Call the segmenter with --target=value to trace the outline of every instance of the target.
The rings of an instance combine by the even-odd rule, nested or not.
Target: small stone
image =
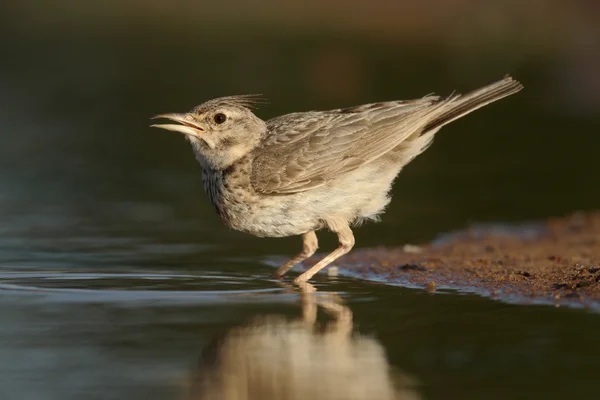
[[[327,271],[327,275],[331,277],[335,277],[339,275],[339,268],[336,266],[330,266]]]
[[[435,292],[436,290],[436,285],[434,281],[430,281],[425,285],[425,289],[429,292]]]
[[[423,266],[416,264],[406,264],[396,267],[400,270],[405,271],[426,271],[426,267],[425,269]]]
[[[402,249],[405,253],[417,254],[422,252],[424,250],[419,246],[409,244],[405,244]]]

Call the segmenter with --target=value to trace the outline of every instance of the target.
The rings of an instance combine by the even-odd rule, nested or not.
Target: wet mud
[[[544,222],[511,226],[497,226],[478,227],[443,236],[429,244],[391,249],[359,249],[345,256],[339,265],[352,274],[367,278],[387,281],[434,291],[445,288],[469,291],[511,302],[522,303],[552,303],[558,305],[570,305],[600,308],[600,212],[580,213],[563,218],[553,218]]]

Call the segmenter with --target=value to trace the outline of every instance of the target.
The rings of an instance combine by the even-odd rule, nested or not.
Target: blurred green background
[[[340,107],[375,101],[420,97],[431,92],[445,94],[468,91],[510,74],[523,82],[526,90],[444,128],[431,148],[407,167],[396,181],[393,200],[381,224],[367,224],[356,233],[358,246],[391,245],[429,240],[442,232],[459,229],[477,222],[505,222],[529,220],[599,207],[598,149],[600,145],[600,3],[593,1],[490,1],[472,0],[370,1],[270,1],[256,2],[146,1],[136,0],[88,2],[62,0],[53,2],[17,1],[2,3],[0,82],[0,214],[6,226],[36,233],[103,225],[125,230],[137,224],[165,240],[179,233],[161,228],[160,223],[176,218],[196,227],[194,241],[217,245],[226,241],[238,252],[268,253],[274,242],[232,232],[223,227],[205,198],[201,185],[200,170],[187,143],[179,135],[148,129],[149,117],[162,112],[185,111],[210,98],[232,94],[263,93],[271,102],[256,112],[265,119],[287,112]],[[298,239],[281,239],[279,248],[283,254],[299,247]]]

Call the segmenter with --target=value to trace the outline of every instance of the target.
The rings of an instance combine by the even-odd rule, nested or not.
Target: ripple
[[[265,301],[266,297],[258,295],[280,293],[283,289],[271,280],[263,277],[210,275],[138,273],[95,273],[47,272],[10,272],[2,271],[0,275],[0,292],[17,296],[42,296],[45,300],[91,302],[172,301],[198,303],[223,303],[257,301]]]

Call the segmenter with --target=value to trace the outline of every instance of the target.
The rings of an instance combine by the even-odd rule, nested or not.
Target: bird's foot
[[[293,283],[299,285],[306,284],[309,278],[307,277],[303,274],[301,274],[293,280]]]
[[[273,279],[282,280],[284,276],[284,275],[276,272],[272,274],[269,276]]]

